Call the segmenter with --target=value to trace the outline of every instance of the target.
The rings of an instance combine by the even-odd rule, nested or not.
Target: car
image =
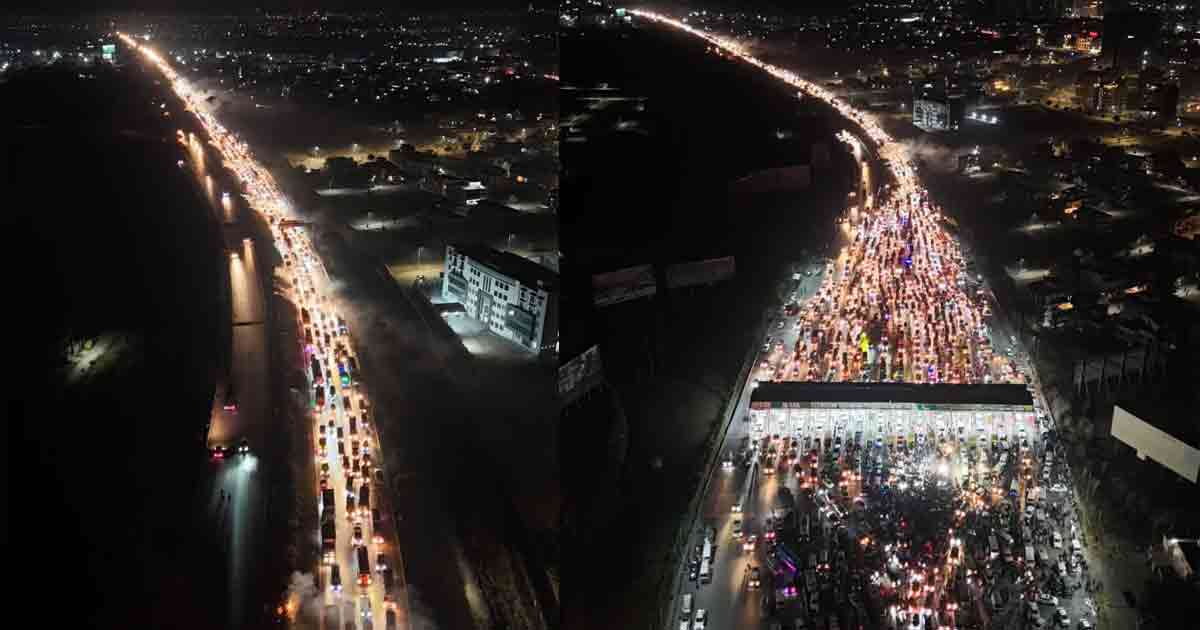
[[[694,616],[693,623],[693,630],[703,630],[705,629],[708,616],[706,609],[697,609]]]
[[[750,589],[758,589],[761,585],[760,571],[759,567],[756,566],[751,569],[750,576],[748,584]]]
[[[335,563],[331,567],[331,577],[330,584],[332,592],[341,592],[342,588],[339,565]]]
[[[387,566],[386,555],[383,553],[377,553],[376,560],[376,570],[380,572],[386,570]]]
[[[754,550],[756,545],[757,539],[757,534],[752,534],[746,538],[743,544],[743,550],[748,552]]]
[[[363,544],[363,533],[361,525],[355,525],[353,531],[353,543],[356,547]]]
[[[1036,600],[1039,604],[1058,607],[1059,602],[1058,598],[1047,593],[1042,592],[1037,595]]]

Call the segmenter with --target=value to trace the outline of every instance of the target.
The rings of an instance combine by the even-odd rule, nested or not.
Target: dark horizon
[[[321,2],[313,0],[272,0],[247,3],[234,0],[216,0],[212,2],[201,0],[170,1],[162,0],[117,0],[98,7],[90,3],[62,2],[55,6],[37,5],[23,7],[10,5],[0,12],[7,17],[52,15],[59,16],[78,16],[135,13],[148,13],[177,15],[254,14],[262,12],[294,13],[312,11],[345,12],[369,12],[375,10],[394,13],[411,11],[462,10],[527,10],[531,2],[518,0],[500,0],[484,3],[479,0],[411,0],[401,3],[384,3],[376,1]],[[553,4],[544,0],[534,0],[533,7],[540,9],[551,8]]]

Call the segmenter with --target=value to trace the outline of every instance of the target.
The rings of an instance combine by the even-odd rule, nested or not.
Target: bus
[[[345,365],[342,361],[338,361],[337,365],[338,371],[341,381],[342,387],[350,387],[351,381],[350,376],[346,369]]]
[[[702,584],[706,584],[711,582],[711,571],[710,562],[707,560],[702,560],[701,563],[699,577]]]
[[[706,539],[703,545],[703,549],[701,559],[704,561],[711,561],[713,552],[712,543]]]
[[[1010,496],[1014,498],[1019,497],[1019,478],[1014,478],[1011,483],[1010,488]]]

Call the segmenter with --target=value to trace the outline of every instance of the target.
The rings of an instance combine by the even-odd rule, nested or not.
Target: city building
[[[1160,19],[1156,13],[1133,11],[1106,12],[1104,18],[1104,32],[1102,52],[1102,59],[1104,63],[1121,72],[1137,72],[1148,65],[1159,33]]]
[[[1134,113],[1142,118],[1151,119],[1157,119],[1164,122],[1175,119],[1178,113],[1179,91],[1178,85],[1165,79],[1162,72],[1150,68],[1138,74],[1137,99]]]
[[[914,98],[913,107],[913,124],[924,131],[951,131],[958,130],[963,120],[965,105],[962,95],[958,94],[949,95],[921,95]]]
[[[443,278],[443,297],[462,303],[468,315],[483,322],[490,330],[532,352],[556,351],[558,339],[558,276],[547,268],[512,253],[499,251],[481,245],[447,245]]]

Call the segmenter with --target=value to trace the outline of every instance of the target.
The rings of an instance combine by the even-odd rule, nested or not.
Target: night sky
[[[401,0],[385,3],[378,0],[200,0],[104,0],[98,3],[86,0],[63,0],[39,3],[33,0],[17,0],[5,8],[5,13],[24,12],[39,14],[63,14],[144,11],[168,13],[179,13],[249,12],[256,8],[271,11],[327,10],[332,11],[384,8],[391,11],[445,9],[521,9],[529,6],[529,0]],[[552,7],[557,4],[551,0],[537,0],[533,4],[538,7]]]

